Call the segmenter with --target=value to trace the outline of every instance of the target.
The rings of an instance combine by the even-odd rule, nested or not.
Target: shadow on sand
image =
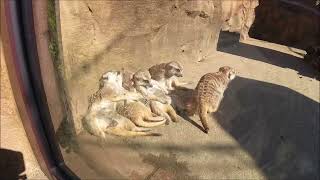
[[[319,179],[319,103],[283,86],[238,77],[233,81],[225,92],[225,96],[218,111],[214,116],[223,129],[235,138],[244,150],[245,149],[255,160],[257,165],[269,179]]]
[[[242,149],[246,150],[252,157],[255,160],[256,164],[262,171],[268,179],[315,179],[319,178],[318,172],[319,166],[319,103],[288,88],[281,86],[264,82],[238,77],[228,85],[229,86],[225,93],[225,96],[217,112],[213,114],[213,119],[217,121],[225,131],[229,133],[240,144]],[[202,125],[195,122],[187,117],[183,117],[189,122],[202,131]],[[192,94],[193,89],[184,89],[184,96]]]
[[[304,62],[301,58],[284,53],[271,49],[266,48],[252,45],[239,42],[240,35],[235,33],[225,32],[221,31],[219,37],[217,48],[218,51],[235,55],[258,61],[260,61],[277,66],[284,68],[289,68],[296,71],[301,75],[306,76],[311,78],[315,78],[320,75],[310,66]],[[290,52],[293,49],[289,48]]]
[[[238,77],[231,82],[225,93],[225,96],[217,112],[213,114],[213,120],[217,122],[228,133],[240,144],[235,146],[216,145],[214,140],[203,143],[199,140],[198,144],[191,144],[187,141],[179,144],[175,144],[173,139],[164,138],[170,135],[164,132],[163,137],[157,138],[160,141],[155,141],[143,138],[131,139],[114,137],[110,137],[107,143],[103,148],[98,146],[95,137],[85,136],[79,139],[80,147],[77,147],[79,156],[85,160],[94,169],[98,169],[104,177],[106,172],[112,172],[117,170],[109,170],[115,167],[105,163],[106,161],[115,162],[122,162],[126,164],[135,164],[126,166],[126,168],[132,168],[142,166],[139,162],[132,159],[140,159],[137,157],[133,157],[135,153],[139,153],[142,161],[148,163],[151,156],[152,164],[157,171],[157,167],[162,167],[160,161],[154,160],[154,155],[160,153],[159,157],[163,156],[170,158],[170,154],[178,155],[180,157],[188,157],[195,153],[201,152],[208,154],[214,155],[218,153],[229,153],[231,154],[239,148],[243,149],[251,156],[254,161],[256,166],[261,170],[267,179],[319,179],[319,103],[309,98],[286,87],[245,78]],[[181,167],[184,174],[174,173],[174,177],[186,177],[191,174],[200,173],[189,170],[185,170],[184,165],[176,167]],[[205,167],[209,170],[215,166],[216,159],[207,159],[201,165]],[[183,133],[179,134],[172,138],[187,138],[192,134],[188,134],[190,129],[184,129]],[[194,134],[194,136],[198,138],[204,134]],[[214,170],[219,171],[224,167],[218,167]],[[186,160],[186,164],[191,163]],[[120,170],[124,167],[120,165]],[[184,124],[176,124],[180,126]],[[174,162],[179,162],[173,159]]]

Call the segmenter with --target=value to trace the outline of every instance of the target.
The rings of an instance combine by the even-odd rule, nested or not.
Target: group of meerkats
[[[162,134],[151,132],[151,128],[165,124],[169,124],[171,121],[178,122],[178,117],[176,110],[182,111],[191,116],[198,114],[205,132],[208,133],[207,114],[216,111],[223,97],[223,94],[230,81],[235,78],[236,73],[233,68],[226,66],[219,68],[219,71],[214,73],[208,73],[202,76],[193,92],[191,97],[186,101],[180,101],[184,103],[173,103],[170,93],[177,88],[187,84],[177,80],[183,76],[183,68],[177,61],[158,64],[151,67],[147,70],[140,70],[135,73],[131,73],[122,69],[121,71],[109,71],[103,74],[99,81],[99,90],[89,98],[89,106],[86,114],[83,120],[83,125],[88,132],[98,137],[105,138],[107,134],[122,136],[157,136]]]

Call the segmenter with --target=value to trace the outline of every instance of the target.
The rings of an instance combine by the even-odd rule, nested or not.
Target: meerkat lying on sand
[[[83,120],[83,124],[86,130],[90,133],[96,136],[103,138],[108,134],[120,136],[150,136],[159,135],[159,134],[147,132],[151,130],[147,128],[137,127],[128,119],[116,113],[116,107],[117,103],[129,99],[133,101],[142,98],[141,94],[129,92],[123,89],[122,84],[122,73],[115,71],[110,71],[105,73],[100,80],[100,86],[98,91],[94,95],[89,98],[89,107],[87,112]]]
[[[148,71],[144,71],[140,70],[133,75],[133,79],[134,85],[137,91],[141,93],[146,99],[147,100],[145,104],[150,106],[152,112],[160,116],[162,116],[166,118],[166,122],[168,125],[170,121],[178,122],[177,115],[175,111],[171,105],[171,98],[168,96],[166,94],[157,82],[157,81],[152,80],[150,75]]]
[[[183,69],[181,65],[177,62],[176,61],[172,61],[168,63],[163,63],[155,65],[149,68],[149,72],[151,76],[152,79],[158,81],[161,87],[166,90],[166,94],[168,94],[168,91],[170,91],[174,90],[174,87],[180,86],[188,84],[188,83],[179,82],[178,79],[178,77],[182,77],[183,75],[182,70],[183,72]]]
[[[193,99],[187,104],[187,110],[189,115],[195,114],[195,113],[199,115],[202,124],[206,133],[208,133],[209,129],[207,121],[207,114],[209,113],[216,112],[218,108],[223,97],[224,92],[231,81],[236,77],[236,73],[234,69],[225,65],[224,67],[219,68],[219,71],[214,73],[208,73],[202,76],[198,83],[193,95]]]
[[[122,105],[118,105],[117,108],[117,112],[121,115],[129,119],[136,125],[142,127],[154,127],[159,126],[165,123],[166,122],[164,117],[158,116],[155,114],[151,112],[150,108],[149,108],[142,103],[138,101],[139,102],[132,102],[126,103]]]

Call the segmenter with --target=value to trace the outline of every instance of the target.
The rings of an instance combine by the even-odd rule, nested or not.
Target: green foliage
[[[48,0],[48,16],[49,40],[49,51],[56,67],[59,73],[62,73],[62,65],[61,61],[59,57],[59,47],[58,43],[57,26],[56,15],[55,4],[55,0]]]

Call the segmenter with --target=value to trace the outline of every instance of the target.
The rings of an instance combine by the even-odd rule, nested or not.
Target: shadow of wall
[[[211,137],[205,143],[201,143],[207,135],[203,133],[190,133],[187,127],[190,122],[197,131],[201,131],[191,121],[179,124],[185,128],[183,133],[174,133],[174,138],[179,139],[183,143],[177,144],[170,138],[164,138],[170,134],[169,126],[165,131],[163,138],[159,137],[155,139],[125,139],[109,136],[106,144],[101,146],[97,143],[96,137],[85,135],[81,135],[79,139],[81,146],[76,151],[80,157],[84,159],[88,166],[105,175],[108,171],[112,172],[117,170],[124,171],[123,169],[134,169],[134,167],[140,167],[151,168],[138,157],[152,156],[160,153],[160,156],[166,156],[172,154],[176,154],[180,157],[188,157],[194,154],[199,153],[215,155],[221,153],[232,154],[240,149],[246,151],[254,161],[255,165],[264,175],[268,179],[319,179],[319,111],[320,111],[318,102],[309,98],[286,87],[264,82],[241,77],[237,77],[230,84],[227,90],[220,106],[217,112],[213,114],[213,121],[217,122],[223,130],[232,136],[240,146],[236,145],[226,145],[216,144],[216,140]],[[217,163],[219,159],[208,159],[200,163],[206,170],[214,170],[217,174],[224,170]],[[163,167],[160,161],[154,161],[152,166],[157,167]],[[198,140],[193,144],[187,143],[191,137]],[[129,163],[130,165],[120,167],[118,162]],[[107,160],[116,162],[111,166],[105,163]],[[175,132],[177,127],[171,128]],[[80,171],[88,171],[85,168]],[[171,168],[165,171],[173,171]],[[242,157],[237,156],[240,161]]]
[[[284,68],[289,68],[297,71],[301,75],[313,78],[319,78],[319,73],[310,66],[305,63],[301,58],[275,50],[239,42],[239,35],[235,33],[221,32],[219,36],[218,44],[217,46],[217,50],[223,52],[243,57],[248,58],[246,59],[251,60],[261,61],[267,63]]]
[[[309,46],[315,45],[319,44],[320,28],[319,21],[320,17],[319,6],[320,5],[316,6],[316,0],[296,0],[292,1],[284,0],[261,0],[259,6],[255,10],[255,19],[251,29],[250,28],[249,35],[250,37],[280,44],[298,48],[305,49]]]
[[[269,179],[315,179],[319,178],[319,107],[319,103],[296,92],[286,87],[239,77],[237,77],[230,85],[226,91],[225,96],[218,111],[215,115],[215,118],[222,127],[226,131],[236,139],[243,149],[250,153],[257,165]]]
[[[70,98],[71,109],[75,123],[76,132],[79,133],[82,129],[80,120],[87,109],[88,96],[92,94],[97,90],[98,84],[98,80],[103,73],[109,70],[125,68],[129,70],[135,71],[141,68],[150,67],[153,63],[166,62],[173,60],[180,61],[196,61],[205,57],[215,51],[219,32],[221,27],[221,9],[219,0],[193,1],[187,1],[183,0],[175,1],[162,1],[61,1],[59,3],[59,9],[61,29],[61,38],[63,50],[63,69]]]

